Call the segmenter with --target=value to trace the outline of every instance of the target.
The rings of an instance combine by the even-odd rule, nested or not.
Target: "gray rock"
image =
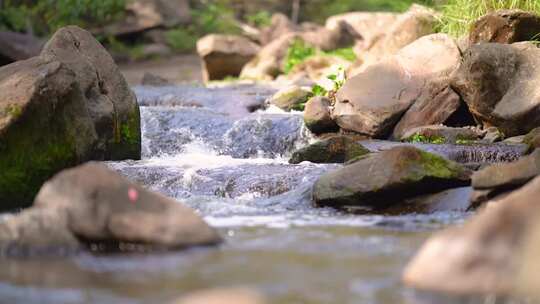
[[[304,111],[304,122],[307,128],[312,132],[316,134],[320,134],[325,133],[334,132],[339,130],[339,128],[331,116],[331,102],[328,98],[320,96],[316,96],[308,100],[305,106]]]
[[[480,123],[487,127],[495,126],[508,137],[525,134],[540,125],[540,98],[538,82],[540,78],[540,49],[533,44],[527,43],[520,43],[511,45],[494,43],[486,43],[471,46],[464,54],[462,64],[452,82],[452,86],[468,105],[470,111]]]
[[[370,153],[370,151],[366,149],[353,138],[348,136],[336,135],[325,139],[300,149],[294,152],[289,161],[292,164],[297,164],[305,161],[309,161],[315,163],[342,163],[350,161],[356,158]]]

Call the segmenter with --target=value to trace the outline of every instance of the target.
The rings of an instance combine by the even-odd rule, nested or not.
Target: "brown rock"
[[[0,31],[0,66],[20,60],[24,60],[38,55],[44,43],[43,41],[31,35],[5,31]]]
[[[368,67],[365,71],[349,79],[337,94],[337,101],[333,114],[339,126],[343,129],[352,131],[378,138],[386,138],[402,115],[419,97],[426,88],[426,84],[428,80],[446,79],[459,67],[460,53],[454,41],[444,34],[435,34],[423,37],[399,51],[396,55],[381,62]]]
[[[457,72],[452,82],[452,86],[467,104],[470,111],[478,121],[486,127],[495,126],[508,137],[525,134],[534,128],[540,125],[540,99],[539,88],[536,84],[540,79],[540,53],[540,49],[533,44],[525,43],[511,44],[486,43],[471,46],[464,54],[461,66]]]
[[[478,294],[501,295],[508,294],[515,290],[518,271],[520,267],[524,241],[528,239],[534,225],[540,218],[540,206],[537,199],[540,194],[540,178],[536,178],[521,189],[512,193],[498,202],[490,205],[461,227],[449,229],[437,234],[427,241],[416,256],[409,264],[405,270],[403,277],[404,282],[409,286],[419,289],[456,294]]]
[[[307,161],[315,163],[344,163],[365,155],[371,152],[363,147],[357,140],[352,137],[341,135],[337,135],[329,137],[300,149],[294,152],[289,161],[292,164],[298,164],[304,161]]]
[[[291,22],[287,16],[281,13],[277,13],[272,16],[270,25],[262,29],[261,29],[259,38],[261,45],[265,46],[282,37],[288,34],[293,33],[298,31],[299,29],[295,24]]]
[[[197,51],[202,60],[203,66],[203,77],[205,81],[215,80],[219,80],[229,76],[238,77],[245,64],[255,57],[259,50],[259,46],[252,42],[246,38],[240,36],[211,34],[201,38],[197,43]]]
[[[168,86],[172,85],[167,79],[151,73],[150,72],[146,72],[143,76],[141,83],[141,85],[146,86],[152,86],[156,87],[163,86]]]
[[[172,302],[172,304],[262,304],[267,303],[264,297],[260,294],[257,291],[245,288],[224,288],[222,289],[217,289],[203,290],[191,293],[177,300]]]
[[[43,185],[34,203],[34,208],[53,209],[65,210],[68,219],[67,225],[72,233],[78,238],[87,242],[114,241],[120,243],[132,243],[171,249],[197,245],[208,245],[218,243],[220,239],[219,235],[189,208],[171,199],[146,190],[141,187],[126,180],[117,173],[100,164],[94,163],[89,163],[82,166],[62,172]]]
[[[312,132],[316,134],[326,133],[331,132],[336,132],[339,128],[331,116],[331,109],[330,111],[331,102],[327,97],[317,96],[312,98],[306,103],[304,111],[304,121],[308,129]]]
[[[407,110],[394,129],[392,136],[394,139],[403,138],[406,131],[418,127],[430,125],[446,124],[463,125],[467,124],[472,125],[474,124],[471,116],[459,97],[452,88],[449,87],[449,79],[441,81],[431,81],[427,83],[421,94],[411,107]]]
[[[475,22],[470,32],[469,38],[470,44],[474,44],[484,42],[504,43],[509,44],[522,41],[532,41],[540,32],[540,16],[533,14],[533,13],[520,10],[498,10],[482,17]]]
[[[440,125],[432,125],[430,126],[426,126],[414,128],[406,131],[399,140],[406,141],[411,141],[414,136],[418,135],[424,138],[429,142],[435,141],[440,144],[442,143],[453,144],[463,144],[478,140],[484,133],[475,128],[457,128]]]
[[[140,117],[139,108],[136,98],[112,58],[101,44],[88,32],[76,26],[68,26],[57,31],[44,47],[40,56],[48,60],[55,60],[64,64],[75,73],[78,85],[86,100],[88,111],[94,122],[98,140],[92,159],[116,160],[121,159],[140,159],[141,151]]]

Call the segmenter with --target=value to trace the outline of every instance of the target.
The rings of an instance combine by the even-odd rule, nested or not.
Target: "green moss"
[[[8,116],[12,116],[13,118],[17,118],[22,114],[22,110],[20,106],[18,105],[12,104],[14,105],[8,105],[5,111]]]
[[[139,107],[135,106],[124,121],[118,121],[115,130],[115,136],[114,141],[111,145],[110,150],[110,155],[106,158],[111,160],[130,159],[140,159],[141,155],[141,140],[140,117]]]
[[[0,186],[0,209],[29,206],[43,183],[54,174],[65,168],[75,165],[79,162],[75,140],[55,126],[50,126],[51,130],[46,137],[34,128],[39,125],[28,123],[12,126],[18,132],[7,132],[4,138],[0,139]]]
[[[426,175],[441,178],[449,179],[458,177],[462,172],[463,170],[461,166],[457,164],[447,160],[440,156],[430,153],[422,151],[418,151],[421,157],[421,163]]]

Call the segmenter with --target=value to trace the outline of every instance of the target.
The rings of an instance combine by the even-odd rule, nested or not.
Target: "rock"
[[[211,228],[191,209],[173,200],[147,190],[126,180],[117,173],[98,163],[88,163],[81,166],[63,171],[44,184],[36,198],[33,207],[0,222],[0,255],[9,256],[54,254],[75,252],[86,248],[105,252],[114,251],[179,249],[190,246],[209,245],[220,242],[220,236]]]
[[[78,28],[69,27],[60,30],[46,46],[42,56],[19,62],[0,68],[0,165],[2,169],[0,173],[0,210],[29,206],[44,181],[61,170],[89,160],[140,158],[140,142],[139,109],[134,96],[109,55],[88,33]]]
[[[518,271],[522,259],[524,240],[528,239],[534,224],[540,220],[540,211],[537,198],[540,194],[540,178],[536,178],[521,189],[512,193],[498,202],[491,204],[470,220],[463,226],[448,229],[435,235],[427,241],[406,268],[403,275],[403,280],[406,285],[417,289],[464,295],[473,294],[506,295],[514,290]]]
[[[220,241],[219,235],[211,228],[191,209],[171,199],[149,191],[126,180],[117,173],[100,164],[94,163],[89,163],[73,169],[65,170],[43,185],[34,202],[34,208],[66,210],[68,221],[68,226],[71,232],[79,238],[88,242],[113,241],[120,243],[124,242],[173,249],[196,245],[207,245],[214,244]]]
[[[540,125],[540,96],[537,84],[540,79],[540,49],[529,43],[520,43],[511,45],[494,43],[485,43],[471,46],[464,54],[461,66],[458,70],[452,82],[452,86],[467,104],[470,111],[478,121],[487,127],[495,126],[507,137],[525,134],[536,127]]]
[[[472,208],[477,208],[490,200],[501,197],[525,184],[540,174],[540,151],[536,150],[531,155],[523,157],[515,162],[494,164],[481,169],[473,174],[472,179],[472,185],[475,191],[471,197],[471,204]]]
[[[150,44],[145,44],[142,48],[140,58],[149,59],[164,57],[171,56],[172,52],[171,48],[165,44],[159,43],[148,43]],[[133,60],[133,57],[129,59]]]
[[[373,154],[369,154],[355,162],[342,168],[324,175],[316,182],[313,192],[315,206],[345,207],[364,212],[376,212],[398,204],[406,199],[423,194],[433,193],[451,188],[469,185],[470,171],[458,164],[433,154],[425,152],[410,146],[404,146]]]
[[[256,80],[272,80],[283,72],[284,60],[287,54],[287,51],[296,39],[300,39],[298,35],[293,33],[282,36],[279,38],[264,46],[255,57],[244,66],[240,74],[240,78]]]
[[[17,257],[48,256],[67,255],[75,253],[81,250],[82,246],[78,239],[67,228],[67,216],[65,212],[57,209],[29,209],[0,222],[0,257]]]
[[[307,43],[315,47],[324,51],[329,51],[337,49],[349,47],[354,45],[355,41],[362,39],[362,36],[356,32],[354,28],[345,22],[339,22],[335,28],[330,29],[323,27],[321,27],[300,33],[301,39]]]
[[[441,124],[453,126],[474,125],[474,121],[466,106],[461,99],[449,85],[449,78],[441,81],[428,81],[421,94],[411,107],[407,110],[394,129],[392,137],[396,139],[403,138],[405,133],[409,130],[418,127]]]
[[[164,86],[168,86],[172,85],[167,79],[151,73],[150,72],[146,72],[143,76],[141,83],[141,85],[146,86],[152,86],[157,87]]]
[[[5,31],[0,31],[0,66],[21,60],[25,60],[38,55],[43,45],[43,41],[31,35]]]
[[[141,151],[140,115],[136,98],[112,58],[101,44],[88,32],[76,26],[68,26],[57,31],[44,47],[41,56],[49,60],[56,60],[66,65],[75,73],[77,82],[86,99],[88,111],[94,122],[98,140],[92,159],[118,160],[125,159],[140,159]]]
[[[435,34],[423,37],[399,51],[396,55],[381,62],[370,66],[363,72],[349,79],[337,94],[337,101],[333,114],[339,126],[343,129],[378,138],[386,138],[405,111],[415,102],[426,88],[426,82],[431,81],[442,81],[450,76],[459,65],[460,53],[454,41],[445,34]]]
[[[191,293],[177,300],[172,302],[172,304],[263,304],[267,302],[263,296],[255,290],[244,288],[223,288],[219,289],[212,289],[199,291]]]
[[[334,16],[327,19],[325,27],[332,30],[338,27],[341,22],[345,22],[351,26],[358,33],[363,37],[362,41],[360,43],[360,49],[363,51],[370,48],[378,39],[380,39],[399,17],[399,14],[382,12],[351,12]]]
[[[523,139],[523,143],[527,144],[529,148],[529,151],[533,151],[535,149],[540,148],[540,127],[536,128],[535,128],[528,133]]]
[[[305,89],[298,86],[291,86],[281,90],[274,94],[267,102],[269,104],[274,105],[286,111],[297,110],[304,110],[304,104],[307,102],[311,95],[311,92]]]
[[[197,43],[197,51],[203,62],[203,77],[205,81],[216,80],[221,80],[228,76],[237,77],[246,63],[253,59],[258,52],[260,47],[246,38],[240,36],[211,34],[200,39]]]
[[[510,189],[521,186],[528,182],[538,175],[540,174],[540,150],[535,150],[531,155],[523,157],[517,161],[510,163],[504,163],[494,164],[474,173],[472,177],[472,185],[474,189],[485,190],[496,188],[505,188]]]
[[[400,139],[403,141],[409,141],[413,140],[415,136],[425,138],[427,142],[431,142],[453,144],[467,144],[480,138],[483,134],[481,131],[474,128],[456,128],[439,125],[433,125],[429,126],[426,126],[414,128],[406,131]]]
[[[522,41],[530,41],[535,39],[540,31],[540,16],[533,13],[520,10],[499,10],[487,14],[476,21],[473,25],[470,31],[469,40],[470,44],[475,44],[483,42],[505,43],[509,44]]]
[[[385,215],[419,214],[432,214],[438,212],[465,212],[470,208],[469,199],[472,193],[472,187],[461,187],[459,188],[451,189],[432,194],[423,195],[404,200],[402,203],[383,210]]]
[[[339,128],[332,118],[331,115],[331,109],[330,111],[331,102],[328,98],[320,96],[316,96],[308,100],[305,106],[304,111],[304,121],[307,128],[312,132],[316,134],[320,134],[325,133],[338,131]]]
[[[126,3],[126,12],[122,20],[107,26],[102,30],[105,34],[114,36],[134,34],[158,27],[165,27],[170,28],[182,24],[188,24],[191,20],[190,6],[188,0],[136,0]]]
[[[309,161],[315,163],[344,163],[369,153],[371,152],[366,149],[354,139],[350,137],[341,135],[333,136],[302,148],[294,152],[289,162],[292,164],[298,164],[304,161]]]
[[[483,139],[483,141],[490,143],[494,143],[500,141],[504,139],[504,134],[501,133],[497,128],[493,127],[490,127],[485,129],[485,133],[486,133]]]
[[[420,5],[413,4],[409,10],[398,17],[397,20],[387,27],[382,29],[387,33],[378,38],[370,45],[365,46],[359,54],[365,68],[385,58],[397,54],[399,50],[420,38],[427,35],[435,33],[435,27],[438,21],[438,17],[436,12]]]
[[[260,42],[262,46],[269,44],[278,39],[291,33],[297,32],[299,30],[297,26],[289,20],[287,16],[281,13],[276,13],[272,15],[272,16],[270,25],[262,29],[261,29],[259,37]]]

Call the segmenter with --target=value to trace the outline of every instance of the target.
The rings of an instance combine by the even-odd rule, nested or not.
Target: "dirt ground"
[[[126,79],[130,85],[139,85],[145,73],[148,72],[166,79],[173,83],[181,83],[192,82],[201,83],[202,79],[201,66],[199,56],[192,54],[186,55],[178,55],[171,57],[131,63],[127,63],[119,64],[120,69]]]

